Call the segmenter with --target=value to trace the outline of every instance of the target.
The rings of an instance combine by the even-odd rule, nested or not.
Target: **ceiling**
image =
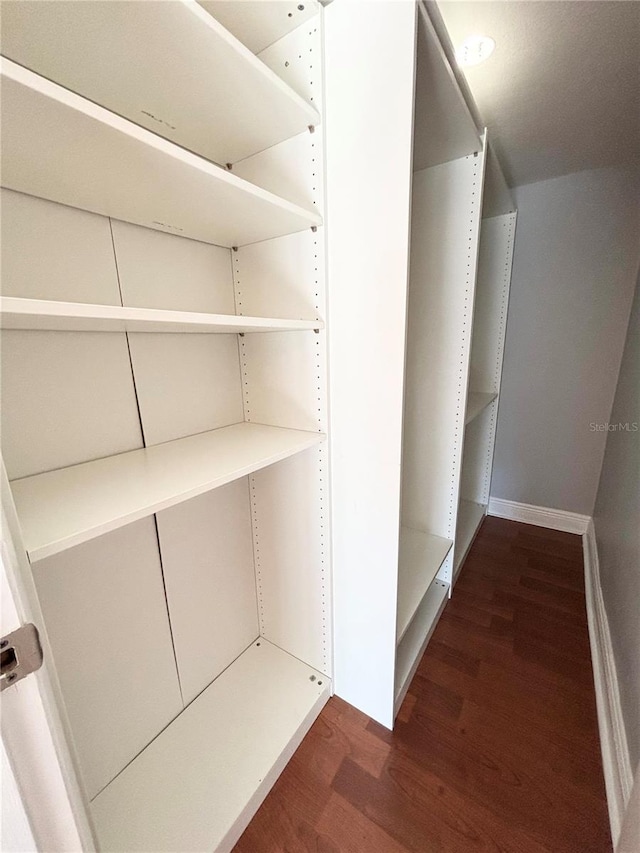
[[[463,70],[511,187],[587,169],[624,164],[640,164],[640,0],[457,0],[438,0],[438,6],[454,46],[470,35],[488,35],[496,41],[495,53],[483,64]]]

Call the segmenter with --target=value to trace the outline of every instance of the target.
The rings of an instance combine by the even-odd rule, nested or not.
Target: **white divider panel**
[[[156,514],[169,612],[183,698],[186,705],[244,651],[259,634],[258,625],[248,481],[245,477],[216,490]]]
[[[413,192],[411,256],[403,454],[402,523],[450,539],[454,538],[466,403],[484,159],[481,152],[414,174]]]
[[[324,187],[323,128],[317,128],[313,134],[308,131],[301,133],[282,143],[234,164],[234,174],[307,209],[324,210]],[[314,18],[275,43],[260,54],[260,59],[303,97],[318,108],[322,108],[322,31],[320,18]]]
[[[6,331],[2,332],[2,435],[4,460],[11,480],[139,448],[142,441],[125,335],[121,333]]]
[[[495,393],[499,392],[504,347],[516,217],[515,212],[482,220],[479,257],[470,370],[470,385],[475,390]]]
[[[453,71],[423,3],[418,3],[418,43],[416,79],[416,94],[414,144],[414,170],[419,171],[473,153],[481,144],[480,134],[455,78]]]
[[[2,247],[2,295],[9,296],[114,305],[121,305],[109,223],[106,218],[2,188],[0,192]]]
[[[332,224],[328,250],[328,273],[331,283],[329,328],[331,377],[332,504],[335,641],[335,687],[337,694],[390,728],[393,720],[403,381],[405,350],[407,255],[411,193],[411,164],[416,12],[414,3],[392,2],[335,2],[325,8],[327,168],[327,221]]]
[[[331,588],[329,559],[328,490],[326,446],[321,446],[251,475],[250,482],[260,633],[269,640],[325,674],[331,672]]]
[[[126,306],[212,313],[235,314],[230,250],[224,248],[114,220],[112,224],[114,245],[122,294],[122,304]]]
[[[236,335],[141,334],[129,334],[132,361],[146,447],[177,438],[223,427],[243,420],[242,397]]]
[[[486,505],[488,503],[493,447],[492,441],[495,427],[494,405],[483,411],[477,418],[467,425],[465,432],[462,470],[460,488],[460,494],[462,498]]]
[[[304,5],[295,0],[226,0],[199,0],[200,4],[254,53],[258,53],[310,18],[318,14],[321,7],[317,0],[305,0]]]
[[[64,553],[47,558],[34,565],[34,575],[88,797],[93,797],[143,749],[182,709],[182,705],[172,646],[153,518],[142,520]]]

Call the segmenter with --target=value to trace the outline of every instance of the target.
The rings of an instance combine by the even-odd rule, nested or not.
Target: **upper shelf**
[[[479,414],[497,398],[497,393],[471,392],[468,393],[467,405],[465,417],[465,425],[474,420]]]
[[[320,12],[321,5],[317,0],[305,0],[304,4],[296,0],[237,0],[199,0],[197,1],[256,55],[260,52]]]
[[[238,246],[293,233],[321,223],[321,217],[248,182],[190,152],[16,64],[2,58],[2,185],[14,190],[153,229],[227,247]]]
[[[2,53],[11,60],[172,141],[219,164],[234,163],[320,123],[319,114],[202,7],[191,0],[167,2],[69,2],[65,0],[15,0],[2,6]]]
[[[153,446],[15,480],[11,484],[26,549],[32,562],[65,550],[142,518],[185,501],[321,443],[325,438],[324,434],[249,423],[241,423]]]
[[[238,316],[169,310],[114,306],[9,297],[0,297],[0,327],[6,329],[33,330],[109,332],[240,333],[314,330],[324,328],[324,323],[319,320],[301,320]]]

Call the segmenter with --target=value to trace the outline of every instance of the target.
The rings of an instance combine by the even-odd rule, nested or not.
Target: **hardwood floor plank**
[[[330,700],[237,845],[235,853],[526,853],[610,853],[611,844],[602,770],[584,595],[581,537],[488,516],[482,526],[406,696],[392,733],[336,697]]]

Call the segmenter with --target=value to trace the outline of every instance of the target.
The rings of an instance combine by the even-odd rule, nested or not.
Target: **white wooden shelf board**
[[[478,531],[480,525],[486,513],[487,506],[469,500],[461,499],[459,506],[456,531],[455,546],[454,569],[454,576],[455,576],[465,557]]]
[[[407,527],[402,526],[400,534],[397,615],[397,642],[400,643],[426,594],[453,544],[450,540]]]
[[[15,2],[3,7],[3,54],[15,62],[164,137],[219,164],[232,163],[263,150],[320,123],[318,111],[295,92],[218,21],[194,1],[176,0],[170,3],[83,2]]]
[[[499,396],[495,393],[473,392],[469,391],[468,395],[465,419],[465,424],[468,424],[472,421]]]
[[[59,552],[139,519],[187,500],[319,444],[326,438],[323,434],[248,423],[239,423],[219,429],[13,481],[11,485],[27,551],[32,562]]]
[[[395,689],[395,713],[397,714],[428,643],[448,599],[449,584],[436,579],[431,584],[398,648],[396,658]]]
[[[306,210],[242,179],[230,172],[6,59],[1,59],[3,136],[2,145],[2,185],[10,189],[157,230],[227,247],[239,246],[293,233],[322,223],[318,212]]]
[[[198,0],[201,6],[219,21],[254,53],[258,53],[313,17],[319,14],[321,7],[318,0],[305,0],[304,5],[297,0],[272,0],[268,2],[260,0]]]
[[[223,333],[243,333],[314,330],[324,328],[324,322],[317,320],[298,320],[214,314],[169,310],[137,308],[9,297],[0,297],[0,327],[6,329],[67,331],[119,332]]]
[[[230,851],[330,695],[330,680],[262,638],[247,649],[91,802],[91,809],[101,850],[108,851],[222,851]]]

